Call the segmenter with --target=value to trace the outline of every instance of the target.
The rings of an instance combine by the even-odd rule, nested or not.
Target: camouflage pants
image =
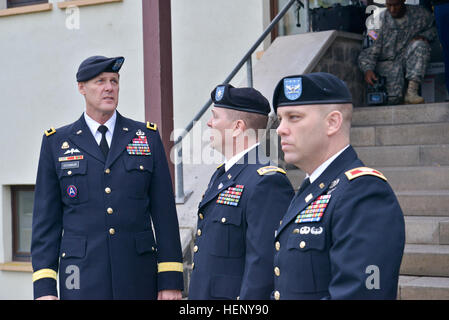
[[[388,94],[388,104],[398,104],[402,102],[405,86],[405,79],[416,81],[420,83],[424,77],[428,63],[430,59],[430,46],[426,41],[418,40],[410,43],[400,55],[398,55],[394,61],[381,61],[376,64],[376,72],[380,75],[386,77],[386,87]]]

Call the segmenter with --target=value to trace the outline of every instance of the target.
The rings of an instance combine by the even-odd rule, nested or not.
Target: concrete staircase
[[[383,172],[397,195],[405,216],[406,228],[406,245],[401,266],[398,299],[449,299],[449,103],[436,103],[434,104],[409,105],[355,109],[353,120],[352,143],[361,158],[367,166],[371,166]]]

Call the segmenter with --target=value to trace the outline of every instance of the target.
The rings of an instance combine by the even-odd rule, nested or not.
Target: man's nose
[[[281,121],[277,129],[276,128],[276,133],[280,136],[282,136],[286,135],[286,130],[288,129],[286,129],[284,124],[283,121]]]
[[[107,81],[105,85],[105,89],[108,91],[112,91],[113,90],[113,86],[111,81]]]

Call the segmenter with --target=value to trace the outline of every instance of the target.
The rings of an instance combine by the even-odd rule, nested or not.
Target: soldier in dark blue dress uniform
[[[280,121],[278,132],[287,163],[291,163],[306,172],[306,178],[293,199],[276,233],[274,267],[275,288],[273,292],[273,299],[396,299],[399,271],[403,253],[405,235],[403,214],[396,197],[383,174],[375,169],[367,168],[358,158],[350,143],[350,127],[352,112],[351,94],[343,81],[328,73],[313,73],[308,75],[289,76],[279,82],[274,93],[273,104]]]
[[[60,299],[180,299],[183,286],[183,268],[178,223],[170,175],[162,143],[155,124],[138,122],[124,117],[117,112],[119,84],[119,71],[124,61],[123,57],[111,58],[96,56],[87,59],[81,64],[77,76],[79,91],[86,99],[86,111],[79,120],[65,127],[47,130],[43,138],[37,177],[33,217],[32,244],[34,298],[56,299],[58,295],[56,281],[58,271]]]
[[[257,90],[250,88],[235,88],[229,85],[220,85],[211,94],[214,102],[213,115],[208,124],[213,130],[211,138],[211,147],[225,155],[226,162],[217,168],[198,207],[198,226],[194,248],[194,262],[189,291],[189,299],[269,299],[273,288],[273,256],[274,252],[272,244],[274,232],[286,210],[294,193],[293,189],[283,169],[269,164],[258,142],[260,135],[248,133],[252,130],[266,129],[268,114],[270,110],[269,102]]]

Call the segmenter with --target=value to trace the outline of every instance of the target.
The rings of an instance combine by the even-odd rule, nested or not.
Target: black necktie
[[[308,178],[306,178],[302,183],[298,191],[298,195],[302,193],[311,183],[310,184],[310,179]]]
[[[107,153],[108,155],[109,147],[106,138],[106,133],[108,130],[108,128],[106,126],[102,125],[98,128],[98,130],[102,135],[102,137],[99,146],[105,158],[107,158]]]

